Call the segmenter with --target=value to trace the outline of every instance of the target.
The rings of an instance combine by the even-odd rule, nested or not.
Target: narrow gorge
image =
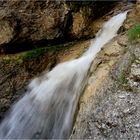
[[[52,20],[52,17],[47,19],[50,23],[46,23],[49,29],[47,29],[50,33],[46,32],[46,29],[39,32],[37,30],[30,33],[19,30],[11,41],[7,40],[1,44],[0,69],[1,82],[0,83],[1,97],[0,101],[1,105],[0,118],[0,139],[67,139],[65,138],[75,139],[139,139],[140,135],[139,130],[139,93],[140,89],[139,76],[139,56],[139,36],[132,36],[132,32],[136,24],[139,32],[139,6],[139,2],[110,2],[107,10],[106,2],[103,1],[100,6],[95,2],[86,2],[81,5],[78,3],[70,3],[56,2],[56,7],[54,3],[47,1],[48,7],[42,2],[40,6],[43,6],[44,13],[47,12],[45,8],[51,10],[57,7],[57,12],[65,15],[70,16],[67,20],[63,17],[60,21]],[[2,23],[2,36],[10,33],[14,29],[12,24],[7,25]],[[95,12],[93,17],[89,17],[94,11],[90,9],[94,7],[98,8],[101,6],[105,12],[97,16]],[[64,23],[62,19],[66,20],[65,28],[58,25],[51,27],[54,21],[55,24],[59,22]],[[66,34],[60,35],[60,26]],[[6,2],[1,4],[6,6],[9,2]],[[20,28],[25,25],[20,22]],[[26,27],[32,27],[28,22]],[[27,4],[30,8],[32,1]],[[1,22],[8,22],[7,18]],[[16,2],[10,4],[11,5],[20,3]],[[65,44],[60,45],[60,40]],[[45,20],[43,22],[43,28],[45,25]],[[93,4],[95,6],[89,6],[89,4]],[[71,15],[74,20],[70,20]],[[23,13],[17,16],[23,16]],[[86,19],[86,13],[89,20]],[[35,20],[34,24],[37,28]],[[58,5],[63,7],[58,8]],[[10,20],[13,18],[9,16]],[[51,35],[57,35],[54,37]],[[24,5],[24,3],[19,4]],[[24,13],[24,8],[22,12]],[[69,30],[64,30],[69,28]]]

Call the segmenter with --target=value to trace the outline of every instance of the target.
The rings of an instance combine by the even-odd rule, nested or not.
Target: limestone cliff
[[[1,33],[0,38],[0,48],[1,52],[7,49],[12,52],[14,49],[16,53],[16,45],[19,44],[18,47],[19,51],[31,49],[34,47],[33,44],[44,42],[46,46],[50,41],[50,43],[59,41],[61,43],[71,38],[76,39],[87,37],[94,37],[96,30],[93,28],[89,30],[88,27],[92,21],[108,12],[113,6],[113,3],[109,3],[101,2],[100,3],[94,2],[86,2],[88,3],[63,1],[63,0],[59,1],[43,0],[44,1],[32,0],[24,0],[20,1],[16,0],[5,0],[0,2],[0,29]],[[95,30],[94,32],[91,30]]]

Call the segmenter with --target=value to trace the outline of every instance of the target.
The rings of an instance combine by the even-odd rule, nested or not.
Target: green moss
[[[119,83],[119,84],[123,85],[123,86],[127,84],[127,82],[128,82],[126,78],[125,73],[123,70],[121,74],[120,74],[118,79]]]
[[[75,42],[68,42],[68,43],[57,45],[50,46],[41,48],[37,48],[30,51],[28,51],[24,53],[23,52],[22,58],[28,60],[29,59],[33,59],[43,55],[48,52],[52,52],[55,53],[59,51],[64,50],[67,48],[72,46]]]
[[[137,41],[139,38],[140,40],[140,24],[138,24],[136,25],[130,29],[128,31],[128,38],[130,42]]]
[[[37,48],[39,49],[35,49],[24,53],[23,55],[23,59],[31,59],[39,57],[41,55],[46,52],[46,49],[42,48]]]

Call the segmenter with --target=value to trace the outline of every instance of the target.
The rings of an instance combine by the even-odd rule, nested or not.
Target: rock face
[[[0,1],[0,28],[1,32],[0,39],[0,45],[7,44],[28,42],[36,43],[37,42],[46,40],[47,41],[58,39],[62,41],[66,40],[68,38],[79,38],[87,36],[92,33],[91,32],[91,31],[86,29],[89,25],[94,19],[103,15],[107,12],[112,8],[112,3],[107,4],[102,2],[97,4],[94,2],[83,3],[81,2],[76,3],[76,2],[63,1],[63,0],[59,1],[43,0],[44,1],[32,0],[24,0],[20,1],[16,0],[3,0],[5,1]],[[96,34],[95,33],[91,35],[93,36]]]
[[[136,4],[136,10],[139,15],[140,15],[140,0],[138,0]]]
[[[7,43],[8,41],[20,39],[25,40],[30,40],[35,41],[45,39],[52,39],[57,38],[63,36],[62,28],[64,31],[67,26],[68,10],[65,5],[63,1],[49,1],[45,0],[45,1],[24,0],[20,1],[16,0],[7,1],[9,0],[0,2],[0,21],[5,22],[5,26],[3,27],[3,24],[0,24],[1,28],[6,28],[5,31],[8,36],[7,39],[3,40],[4,41],[0,43]],[[14,29],[14,34],[13,32]]]
[[[72,139],[91,139],[98,140],[105,139],[103,140],[113,139],[111,140],[120,139],[139,139],[140,133],[139,129],[140,127],[139,118],[140,120],[140,83],[139,79],[140,73],[139,68],[140,60],[139,62],[140,57],[137,55],[140,51],[139,43],[129,46],[127,51],[122,52],[121,57],[113,60],[112,57],[117,57],[121,54],[115,56],[116,50],[114,53],[106,52],[110,55],[111,59],[109,57],[108,61],[99,64],[95,72],[91,76],[92,80],[88,84],[80,103],[80,109],[77,120],[74,127],[73,132],[71,136]],[[116,63],[112,70],[111,71],[111,67]],[[113,61],[111,66],[109,63]],[[114,48],[114,45],[110,46]],[[122,49],[124,48],[120,48],[120,50]]]
[[[5,112],[8,110],[12,103],[24,94],[25,94],[26,90],[26,88],[24,88],[32,77],[40,72],[44,71],[45,69],[49,68],[56,63],[56,56],[49,53],[45,53],[45,51],[43,54],[38,56],[39,57],[32,58],[27,55],[23,55],[8,56],[0,57],[0,92],[0,122],[3,117]],[[26,58],[27,57],[29,58]]]
[[[41,74],[41,73],[49,70],[57,64],[77,57],[80,56],[89,45],[90,44],[90,40],[86,41],[81,41],[68,43],[58,46],[57,45],[57,51],[52,50],[46,50],[46,48],[40,48],[33,50],[17,54],[0,56],[0,123],[1,121],[5,115],[5,114],[14,102],[15,102],[26,93],[27,86],[33,77],[36,77]],[[60,49],[59,51],[58,49],[59,47]]]
[[[113,139],[111,140],[120,139],[140,139],[140,122],[139,124],[140,116],[140,69],[140,42],[136,42],[130,45],[128,42],[127,32],[123,32],[123,33],[106,45],[104,49],[99,53],[92,66],[90,77],[88,81],[87,85],[80,100],[78,113],[71,137],[71,139],[87,139],[100,140],[105,139],[103,140]],[[135,11],[138,10],[138,4],[136,8],[128,15],[128,18],[124,25],[124,29],[128,29],[132,26],[138,23],[139,19],[139,13]]]
[[[139,122],[140,114],[139,116],[140,92],[140,70],[139,72],[140,64],[140,51],[139,44],[131,47],[130,52],[132,53],[127,53],[126,47],[127,45],[127,36],[122,34],[117,38],[116,38],[103,49],[93,65],[91,72],[91,76],[89,79],[88,84],[82,97],[79,104],[80,108],[73,131],[71,138],[99,139],[128,139],[126,138],[135,139],[139,139],[139,130],[140,126]],[[100,28],[104,20],[109,19],[103,17],[102,20],[92,22],[92,20],[99,18],[94,13],[101,11],[104,11],[100,16],[107,12],[111,6],[101,5],[87,5],[79,6],[72,5],[63,1],[56,1],[44,0],[40,1],[32,0],[24,0],[20,1],[16,0],[4,1],[0,1],[0,42],[1,46],[15,42],[24,42],[28,41],[35,42],[43,40],[67,39],[68,37],[76,39],[89,37],[93,37],[98,29]],[[40,56],[35,58],[33,60],[27,59],[13,59],[0,56],[0,80],[1,78],[0,87],[1,91],[0,96],[0,120],[2,119],[4,114],[14,101],[20,97],[26,89],[23,88],[31,78],[46,69],[50,69],[57,63],[65,61],[78,56],[89,46],[89,42],[82,46],[84,43],[71,47],[69,51],[67,49],[59,53],[57,52],[53,55],[47,52]],[[138,15],[136,17],[136,11],[129,14],[129,17],[124,26],[125,29],[128,29],[140,19]],[[121,61],[116,67],[117,60],[124,61],[123,65]],[[101,6],[99,11],[95,9],[99,6]],[[113,11],[111,11],[108,16],[112,16]],[[138,1],[136,10],[139,11]],[[126,64],[128,64],[128,69],[125,70]],[[133,20],[135,16],[137,20]],[[134,58],[131,54],[135,54]],[[24,91],[17,92],[22,89]],[[122,57],[125,53],[127,54],[123,57]],[[122,75],[126,73],[125,77]],[[55,57],[57,53],[58,57]],[[61,58],[57,59],[61,56]]]
[[[11,28],[9,22],[5,21],[1,21],[0,24],[0,32],[1,30],[0,39],[1,44],[6,43],[8,43],[13,37],[14,31],[12,27]]]
[[[90,37],[94,37],[96,32],[97,32],[99,28],[97,28],[97,31],[94,27],[94,24],[92,24],[95,19],[101,17],[106,13],[110,11],[113,6],[114,6],[113,3],[105,2],[96,3],[94,2],[87,2],[86,4],[82,4],[84,5],[78,8],[80,9],[77,11],[72,12],[73,21],[72,23],[71,30],[69,31],[71,36],[77,38],[83,38]],[[74,4],[76,4],[75,2]]]

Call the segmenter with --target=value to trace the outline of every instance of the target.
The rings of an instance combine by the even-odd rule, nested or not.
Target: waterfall
[[[89,48],[80,58],[59,64],[55,67],[49,72],[40,77],[36,78],[29,84],[27,92],[24,97],[19,100],[15,105],[13,105],[10,111],[0,125],[0,138],[9,139],[22,139],[20,138],[29,139],[35,138],[38,139],[49,138],[53,139],[58,138],[68,138],[70,134],[72,128],[73,120],[76,108],[79,98],[81,92],[84,87],[85,83],[85,79],[91,64],[94,59],[96,55],[101,49],[104,45],[117,35],[117,31],[122,25],[127,16],[127,12],[123,12],[113,17],[107,22],[103,26],[101,30],[96,34],[96,38],[94,42],[92,42]]]

